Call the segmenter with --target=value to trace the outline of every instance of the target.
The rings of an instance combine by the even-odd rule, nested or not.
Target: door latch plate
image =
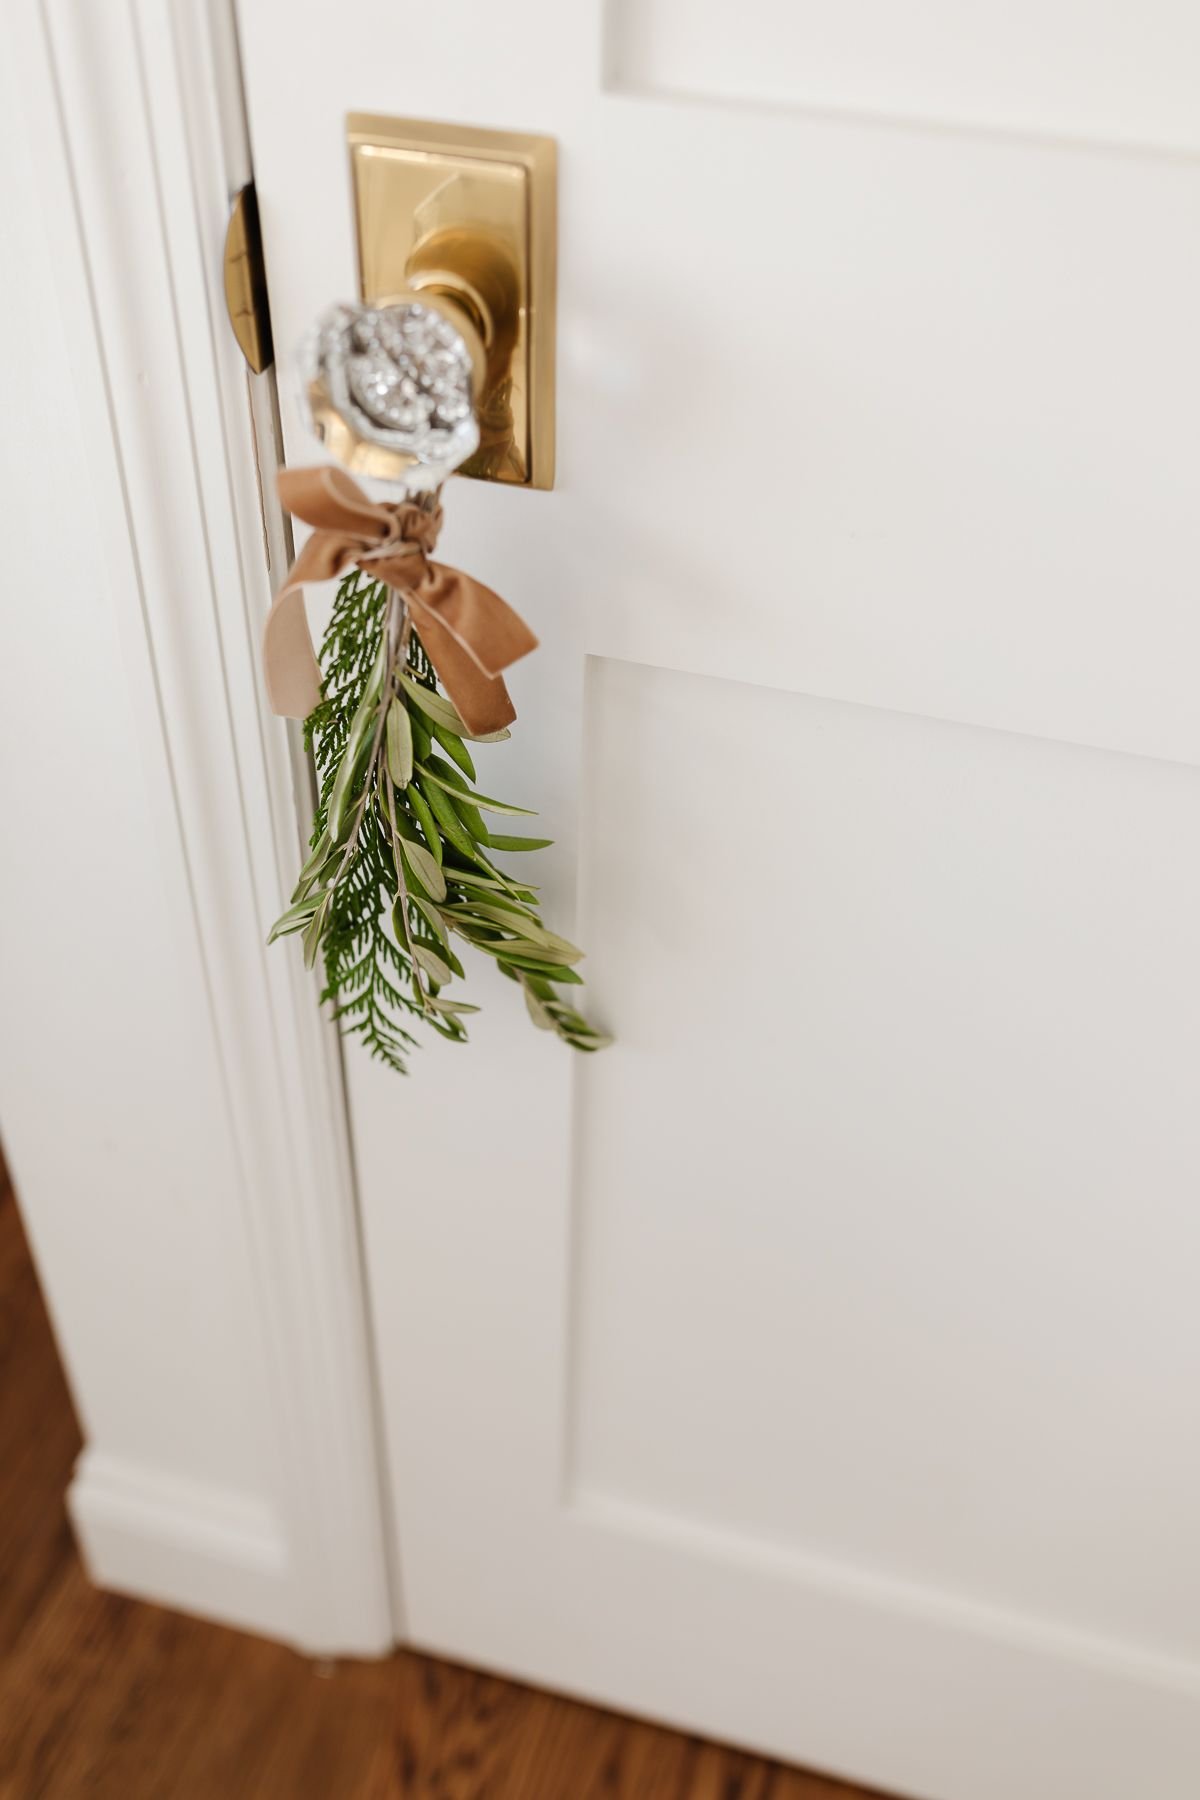
[[[434,292],[441,282],[469,303],[472,292],[502,287],[512,301],[502,309],[481,305],[481,314],[495,325],[487,350],[487,376],[477,404],[482,443],[460,472],[479,478],[545,489],[553,486],[555,446],[556,148],[552,138],[352,113],[346,122],[355,202],[361,299],[379,305],[424,285]]]
[[[247,184],[234,196],[224,245],[223,274],[227,310],[234,335],[248,365],[255,374],[261,374],[270,366],[273,356],[271,327],[254,184]]]

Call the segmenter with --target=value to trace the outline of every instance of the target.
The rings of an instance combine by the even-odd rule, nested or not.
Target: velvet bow
[[[376,504],[340,468],[323,466],[279,472],[278,491],[286,510],[315,528],[299,553],[271,607],[264,630],[263,659],[267,693],[274,713],[304,719],[321,700],[321,679],[301,592],[304,584],[336,578],[352,563],[404,595],[423,645],[448,696],[471,733],[482,736],[508,725],[516,715],[500,672],[536,647],[538,640],[517,613],[497,593],[459,571],[430,559],[443,520],[440,505],[429,512],[412,502]]]

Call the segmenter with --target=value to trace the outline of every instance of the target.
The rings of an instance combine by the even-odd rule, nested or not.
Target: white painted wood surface
[[[1200,54],[1200,19],[1186,0],[1058,0],[1050,7],[1041,0],[907,0],[741,0],[734,12],[727,0],[609,0],[609,78],[635,90],[741,103],[801,105],[834,115],[1031,133],[1061,141],[1195,151],[1200,148],[1200,122],[1195,103],[1195,74]]]
[[[260,705],[254,644],[269,598],[264,529],[277,567],[285,555],[279,515],[259,511],[253,418],[270,453],[271,395],[248,381],[221,314],[221,246],[230,193],[248,174],[231,14],[221,1],[20,0],[8,16],[0,115],[10,276],[1,296],[8,605],[0,681],[0,749],[8,814],[0,913],[0,1109],[4,1138],[88,1443],[69,1496],[82,1546],[98,1581],[330,1652],[380,1652],[393,1637],[338,1065],[309,980],[264,949],[265,932],[293,878],[304,765]]]
[[[1196,29],[1177,8],[1102,8],[1111,57],[1074,5],[956,10],[911,0],[892,12],[909,61],[878,66],[872,9],[598,4],[242,0],[240,15],[277,338],[285,348],[355,279],[342,115],[353,109],[550,132],[561,142],[559,487],[548,495],[455,484],[443,548],[529,615],[544,649],[516,670],[517,736],[488,759],[485,783],[541,808],[558,842],[544,873],[549,914],[590,943],[591,1003],[619,1044],[585,1066],[533,1033],[496,978],[469,1052],[431,1045],[403,1084],[350,1057],[352,1101],[407,1619],[417,1643],[933,1800],[1193,1800],[1200,1757],[1194,1401],[1200,1358],[1196,1128],[1197,464],[1200,169],[1191,155],[1126,153],[1129,140],[1195,147],[1186,75]],[[1079,34],[1106,65],[1102,92],[1070,53]],[[990,31],[1013,52],[970,83]],[[293,413],[284,411],[290,460],[312,454]]]

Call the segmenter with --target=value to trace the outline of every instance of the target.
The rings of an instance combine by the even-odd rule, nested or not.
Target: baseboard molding
[[[282,1526],[265,1503],[241,1493],[182,1480],[88,1448],[80,1456],[66,1501],[88,1575],[99,1587],[291,1642],[296,1642],[295,1583]]]

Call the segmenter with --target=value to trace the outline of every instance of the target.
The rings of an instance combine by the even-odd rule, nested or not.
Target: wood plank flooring
[[[17,1216],[0,1168],[0,1800],[871,1800],[863,1791],[410,1652],[382,1662],[319,1666],[283,1647],[93,1590],[82,1575],[61,1502],[80,1440]]]

